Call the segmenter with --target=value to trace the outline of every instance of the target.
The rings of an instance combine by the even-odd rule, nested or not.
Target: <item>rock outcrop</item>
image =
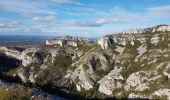
[[[121,69],[117,69],[117,67],[115,67],[114,70],[111,71],[108,75],[104,77],[99,81],[98,81],[100,85],[99,86],[99,90],[97,90],[103,93],[108,95],[112,95],[113,91],[117,89],[119,89],[123,87],[123,85],[121,81],[124,80],[124,79],[120,73]]]
[[[108,49],[108,48],[111,44],[111,39],[110,41],[109,37],[102,37],[99,41],[98,39],[98,44],[100,44],[102,49]]]
[[[94,84],[94,80],[95,82],[96,78],[93,71],[92,67],[90,67],[86,70],[85,71],[83,65],[80,65],[78,68],[77,67],[73,73],[69,72],[65,77],[65,78],[69,78],[70,79],[75,83],[76,83],[76,85],[77,91],[81,91],[82,89],[87,90],[91,90],[89,89],[93,88]]]
[[[25,66],[27,66],[33,62],[33,60],[31,56],[28,54],[34,53],[38,50],[35,48],[31,48],[27,49],[22,52],[21,52],[17,50],[15,50],[9,49],[5,47],[1,47],[1,49],[0,47],[1,51],[4,51],[2,52],[8,56],[15,58],[22,61],[22,65]]]
[[[57,45],[57,44],[61,46],[59,47],[65,47],[70,46],[77,47],[79,43],[79,42],[83,42],[87,41],[85,42],[90,41],[88,39],[84,39],[80,37],[76,37],[66,36],[62,38],[51,38],[53,39],[46,40],[46,45]]]
[[[112,35],[107,35],[99,39],[98,44],[101,45],[102,50],[103,49],[108,49],[108,47],[114,43],[120,44],[122,45],[126,45],[129,40],[133,46],[134,44],[134,40],[136,40],[136,38],[142,43],[146,42],[146,38],[142,38],[145,37],[144,34],[151,35],[151,33],[166,32],[170,32],[170,26],[168,25],[158,25],[160,26],[155,26],[150,28],[142,29],[132,29],[125,31],[117,33],[115,33]],[[152,44],[159,42],[159,36],[155,35],[153,38],[152,36],[151,43],[154,43]]]

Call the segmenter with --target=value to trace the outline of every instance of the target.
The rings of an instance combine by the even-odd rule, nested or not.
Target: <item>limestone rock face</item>
[[[40,68],[45,69],[49,68],[48,67],[47,62],[48,64],[48,60],[50,56],[49,55],[44,59],[43,63]],[[53,60],[50,62],[53,63]]]
[[[137,50],[139,54],[136,56],[135,61],[138,61],[139,57],[140,57],[147,51],[147,47],[144,45],[142,45],[138,47]]]
[[[33,54],[39,50],[36,48],[29,48],[25,50],[24,50],[21,55],[22,65],[25,66],[26,66],[32,63],[33,62],[33,58],[28,54],[31,53]]]
[[[94,82],[96,79],[94,74],[92,68],[87,69],[89,70],[84,70],[83,65],[80,65],[78,68],[77,67],[73,73],[69,73],[64,77],[67,78],[71,78],[71,79],[75,84],[76,82],[77,90],[80,91],[83,89],[88,90],[92,88],[93,88]]]
[[[170,31],[170,26],[166,25],[161,25],[163,26],[155,27],[153,28],[153,32],[157,31],[158,32],[163,32]]]
[[[22,61],[22,65],[25,66],[26,66],[32,63],[33,61],[32,57],[28,54],[31,53],[33,54],[39,49],[35,48],[29,48],[21,52],[17,50],[14,50],[6,48],[1,47],[1,51],[2,49],[3,51],[6,55],[17,59],[21,61]]]
[[[151,40],[152,45],[153,44],[157,44],[159,41],[160,37],[156,35],[157,36],[152,37]]]
[[[122,82],[119,80],[124,80],[124,79],[120,73],[121,69],[119,69],[116,67],[115,66],[114,70],[111,71],[108,75],[104,77],[99,81],[97,82],[101,85],[99,85],[99,90],[98,91],[105,94],[110,95],[112,95],[112,92],[116,89],[124,87],[123,86]]]
[[[107,58],[105,57],[107,56],[102,55],[104,54],[98,53],[96,55],[95,53],[96,59],[99,59],[101,65],[101,69],[105,71],[110,67],[108,66],[109,64],[109,62]]]
[[[145,78],[144,76],[143,78],[141,74],[145,74],[145,72],[136,72],[138,73],[131,74],[126,81],[127,86],[126,84],[125,87],[126,91],[131,90],[129,89],[134,87],[136,91],[142,91],[149,88],[147,85],[147,83],[142,82],[146,79]]]
[[[66,74],[65,78],[70,79],[72,80],[75,85],[76,83],[77,90],[80,91],[83,89],[86,90],[88,90],[94,87],[98,79],[102,78],[98,76],[98,72],[106,72],[110,69],[110,65],[107,57],[106,54],[105,54],[101,52],[95,50],[97,49],[94,49],[94,46],[93,48],[88,50],[84,55],[80,56],[79,60],[78,60],[71,65],[71,66],[75,68],[74,70],[69,70],[67,76]],[[77,52],[76,50],[75,52]]]
[[[21,58],[22,53],[18,51],[14,50],[7,49],[7,51],[5,51],[5,53],[8,57],[9,56],[13,57],[19,60],[22,60],[22,56]]]
[[[102,46],[100,47],[103,49],[108,49],[108,48],[111,44],[111,42],[109,38],[107,37],[102,37],[99,41],[98,39],[98,44]]]
[[[116,46],[115,52],[116,51],[121,55],[124,51],[125,48],[124,47]]]
[[[142,33],[145,31],[142,29],[131,29],[127,30],[121,33],[126,34],[130,34],[135,33],[133,34]]]
[[[170,64],[169,62],[166,66],[165,71],[164,69],[163,74],[169,78],[170,80],[170,70],[169,72],[170,68]]]
[[[138,34],[148,32],[163,32],[170,31],[170,26],[168,25],[158,25],[160,26],[155,26],[150,28],[142,29],[132,29],[126,30],[122,32],[119,33],[123,34]]]
[[[167,96],[167,100],[170,100],[170,89],[160,89],[156,91],[155,91],[153,95],[159,96],[159,97],[163,96]]]
[[[29,78],[28,79],[31,83],[35,83],[35,79],[38,78],[36,77],[38,76],[33,74],[35,73],[31,72]]]
[[[136,98],[138,99],[137,100],[139,99],[137,98],[145,99],[154,99],[152,98],[144,95],[140,95],[133,93],[129,94],[128,97],[129,99],[127,100],[130,100]]]
[[[147,33],[162,32],[169,32],[170,30],[170,26],[166,25],[159,25],[161,26],[150,27],[152,28],[140,29],[132,29],[117,33],[116,33],[113,35],[109,35],[105,36],[100,39],[99,38],[98,44],[100,44],[102,49],[106,49],[113,43],[124,45],[126,45],[130,40],[131,44],[132,45],[136,44],[134,42],[134,40],[138,40],[142,43],[145,43],[146,42],[146,38],[143,38],[142,33]],[[151,43],[156,44],[159,42],[159,36],[154,36],[153,38],[152,36]],[[111,41],[113,42],[110,42]]]
[[[27,82],[26,71],[27,70],[24,70],[23,68],[18,71],[18,75],[25,84]]]
[[[33,70],[29,71],[25,70],[27,69],[22,68],[18,70],[18,75],[24,83],[28,82],[35,83],[35,78],[36,80],[37,76],[34,72]]]
[[[113,39],[114,43],[118,44],[123,45],[125,46],[127,42],[126,39],[127,38],[117,37],[119,36],[114,36]]]
[[[59,47],[65,47],[70,46],[77,47],[79,43],[80,42],[85,41],[83,42],[88,42],[89,40],[88,39],[84,39],[80,37],[64,36],[66,37],[60,38],[51,38],[53,39],[46,40],[46,45],[56,45],[57,44],[61,46]]]

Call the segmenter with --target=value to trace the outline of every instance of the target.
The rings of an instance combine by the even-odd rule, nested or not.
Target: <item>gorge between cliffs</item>
[[[7,89],[21,96],[15,99],[21,98],[37,100],[42,98],[46,100],[50,99],[54,100],[58,99],[64,100],[68,100],[99,99],[101,100],[106,99],[112,100],[117,99],[154,99],[170,99],[170,29],[170,25],[159,25],[143,29],[133,29],[117,33],[106,35],[95,41],[84,38],[68,36],[57,38],[52,38],[37,44],[35,47],[33,42],[29,47],[21,45],[6,45],[0,46],[0,91]]]

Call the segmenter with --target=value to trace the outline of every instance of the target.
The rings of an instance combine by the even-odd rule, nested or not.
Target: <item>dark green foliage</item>
[[[62,68],[66,68],[70,66],[72,62],[71,57],[67,55],[58,55],[60,56],[56,56],[54,64],[56,66],[58,66]]]
[[[159,44],[155,46],[155,48],[159,48],[163,50],[168,48],[168,44],[170,43],[169,38],[170,38],[169,33],[164,33],[166,34],[160,34],[164,36],[161,37],[165,39],[161,41],[158,43]]]
[[[35,57],[39,60],[38,61],[37,63],[41,65],[43,62],[43,61],[47,54],[46,53],[42,51],[39,51],[35,53]]]
[[[90,65],[91,64],[93,69],[97,75],[102,76],[100,75],[104,74],[104,72],[101,68],[101,66],[100,59],[96,59],[93,57],[94,58],[90,61]]]
[[[69,70],[74,71],[76,68],[76,66],[70,66],[67,70],[67,71],[71,71]]]
[[[84,44],[80,44],[78,47],[79,50],[82,51],[86,52],[94,47],[92,45]]]
[[[40,71],[38,75],[37,82],[40,82],[44,84],[49,84],[58,85],[58,83],[60,83],[63,77],[66,73],[66,71],[71,64],[71,60],[70,56],[66,55],[57,55],[53,64],[52,62],[48,67],[47,69],[43,70]]]
[[[84,64],[83,67],[85,70],[89,69],[89,66],[86,64]]]
[[[117,43],[113,42],[110,47],[112,50],[116,49],[116,44]]]
[[[90,62],[90,63],[92,66],[94,70],[96,70],[101,67],[100,59],[96,59],[93,57],[91,61]]]
[[[21,52],[25,50],[24,48],[18,47],[8,47],[8,48],[13,50],[17,50]]]
[[[136,45],[132,45],[130,44],[132,43],[128,42],[125,47],[125,51],[123,51],[131,54],[135,56],[138,54],[137,48],[142,44],[140,42],[136,40],[135,42],[134,40],[134,44]]]
[[[138,54],[137,48],[142,44],[138,41],[134,41],[134,44],[136,45],[131,45],[129,41],[125,48],[124,53],[127,53],[131,55],[127,58],[126,57],[126,61],[120,65],[124,67],[124,71],[122,73],[123,76],[126,80],[128,78],[130,74],[135,72],[139,70],[141,65],[141,63],[139,62],[135,62],[134,60],[135,58]]]

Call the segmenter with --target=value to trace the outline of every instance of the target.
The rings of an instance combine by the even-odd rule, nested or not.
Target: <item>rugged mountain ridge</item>
[[[121,32],[119,32],[117,33],[104,36],[100,39],[99,38],[98,44],[100,44],[103,50],[104,49],[108,49],[109,46],[114,42],[114,43],[118,43],[124,45],[126,45],[126,40],[132,41],[131,42],[131,44],[134,45],[133,39],[134,41],[136,38],[142,42],[142,43],[145,42],[145,39],[143,39],[148,37],[145,35],[152,35],[152,33],[170,32],[170,26],[168,25],[157,25],[159,26],[149,27],[151,28],[139,29],[131,29]],[[154,36],[156,37],[152,37],[156,39],[151,40],[153,41],[151,42],[157,42],[158,38],[158,37]],[[122,34],[124,38],[121,38]]]
[[[17,59],[23,61],[21,65],[12,75],[17,75],[25,82],[29,82],[39,84],[50,84],[56,86],[63,87],[64,91],[76,93],[80,95],[86,96],[88,98],[101,98],[103,99],[107,97],[126,98],[138,98],[161,99],[170,99],[170,55],[169,57],[170,49],[170,26],[166,25],[160,25],[150,28],[127,31],[111,35],[107,35],[99,39],[98,43],[92,42],[87,41],[82,43],[80,42],[78,47],[69,46],[62,48],[56,45],[45,45],[38,48],[29,48],[25,50],[21,51],[15,50],[9,48],[1,47],[0,51],[8,56],[13,57]]]

